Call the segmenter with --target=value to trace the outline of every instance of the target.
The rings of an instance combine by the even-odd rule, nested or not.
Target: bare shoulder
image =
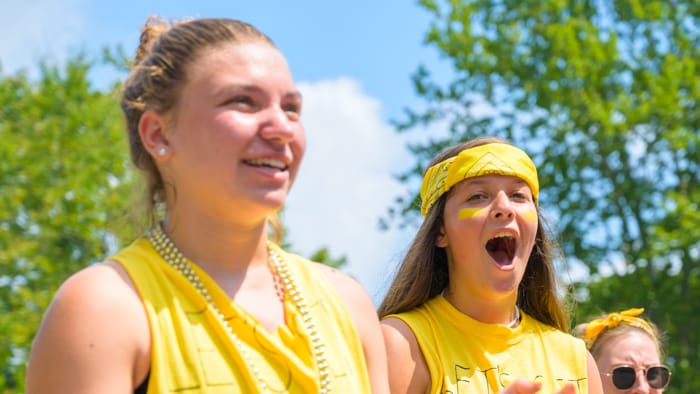
[[[124,269],[117,263],[113,261],[107,261],[89,266],[76,273],[66,280],[59,289],[54,299],[54,303],[62,302],[64,298],[70,298],[76,296],[82,296],[85,292],[99,296],[101,301],[109,301],[130,294],[137,297],[133,283]],[[92,300],[83,300],[88,303]]]
[[[392,393],[425,393],[430,389],[431,383],[430,372],[414,333],[406,323],[398,318],[391,317],[382,320],[381,325],[388,359],[390,388]]]
[[[391,358],[404,358],[405,355],[413,360],[413,356],[417,351],[420,355],[420,349],[415,335],[409,326],[402,320],[394,317],[391,317],[381,320],[381,327],[384,338],[387,353],[391,355]],[[422,354],[420,358],[422,359]]]
[[[361,337],[365,337],[367,330],[375,330],[379,334],[379,322],[373,302],[364,287],[356,280],[349,275],[335,268],[319,263],[313,263],[319,270],[325,274],[339,295],[354,321],[360,333]]]
[[[47,320],[52,318],[56,315],[81,319],[98,319],[93,322],[93,327],[101,324],[100,318],[104,318],[114,324],[115,317],[136,317],[142,314],[145,318],[142,303],[133,283],[124,269],[118,263],[108,261],[87,267],[73,275],[63,283],[56,293],[45,318]]]
[[[348,298],[353,299],[357,297],[363,301],[371,302],[370,298],[365,288],[355,279],[349,275],[337,269],[324,264],[314,262],[315,267],[322,271],[330,281],[334,287],[340,294],[343,299],[347,299]]]
[[[144,376],[148,369],[148,358],[150,350],[150,334],[148,322],[141,300],[126,272],[115,262],[106,262],[90,266],[73,275],[61,285],[48,308],[32,345],[27,370],[27,393],[52,392],[56,393],[71,392],[132,392],[135,381]]]

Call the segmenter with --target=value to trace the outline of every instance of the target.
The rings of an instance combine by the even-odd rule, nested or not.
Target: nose
[[[508,220],[513,218],[515,214],[514,208],[512,203],[505,192],[506,191],[499,191],[496,195],[493,202],[493,206],[491,210],[491,218],[499,220]]]
[[[272,106],[265,111],[260,130],[261,135],[266,139],[275,141],[286,142],[294,137],[296,128],[295,124],[300,120],[292,118],[292,116],[281,108],[277,106]]]
[[[637,376],[634,384],[630,392],[632,393],[647,394],[651,393],[651,388],[648,384],[645,374],[645,370],[636,371]]]

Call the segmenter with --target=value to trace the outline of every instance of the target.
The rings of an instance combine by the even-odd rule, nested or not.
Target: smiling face
[[[301,97],[296,89],[287,63],[278,50],[263,42],[225,44],[204,50],[187,69],[187,80],[181,92],[181,98],[171,118],[166,134],[168,154],[160,159],[164,179],[174,185],[175,193],[169,192],[169,207],[207,210],[213,215],[250,215],[255,221],[280,208],[297,173],[305,150],[304,130],[300,119]]]
[[[608,394],[621,393],[646,393],[657,394],[662,393],[664,389],[655,389],[650,387],[644,373],[646,367],[660,365],[660,356],[655,342],[649,335],[639,330],[631,330],[622,335],[610,337],[601,349],[596,361],[600,372],[603,385],[604,393]],[[633,385],[628,389],[617,389],[613,383],[612,376],[607,376],[608,373],[612,373],[613,369],[620,366],[628,366],[635,369],[636,378]]]
[[[538,222],[536,208],[531,191],[527,184],[519,178],[511,176],[487,175],[464,180],[454,186],[449,192],[444,211],[444,222],[442,233],[437,242],[437,246],[446,248],[448,259],[450,282],[472,298],[483,300],[510,297],[514,300],[517,295],[517,289],[525,271],[530,254],[534,245]]]

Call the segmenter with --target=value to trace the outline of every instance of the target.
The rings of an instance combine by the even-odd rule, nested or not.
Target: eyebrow
[[[488,183],[489,181],[482,179],[484,178],[478,177],[473,177],[475,178],[470,178],[464,179],[464,182],[467,183],[476,185],[480,185]],[[511,180],[514,184],[525,185],[529,187],[525,181],[517,177],[509,175],[491,174],[485,174],[488,175],[492,175],[511,178],[510,180]]]
[[[212,93],[213,97],[217,98],[221,98],[230,94],[241,91],[245,93],[260,93],[264,91],[263,89],[256,85],[244,84],[234,84],[236,83],[224,86],[217,90]],[[282,93],[282,98],[287,99],[291,98],[297,100],[302,101],[302,95],[300,91],[296,90],[292,90],[283,94]]]
[[[283,95],[283,97],[287,98],[292,97],[290,98],[294,98],[300,101],[303,101],[303,97],[300,91],[296,90],[292,91],[291,91]]]

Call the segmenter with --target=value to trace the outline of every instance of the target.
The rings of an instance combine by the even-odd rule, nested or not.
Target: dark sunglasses
[[[604,374],[607,376],[612,376],[612,382],[617,389],[624,390],[630,389],[634,385],[637,376],[636,369],[630,366],[620,366],[615,368],[610,372]],[[669,384],[671,373],[668,367],[661,365],[644,368],[644,374],[650,387],[656,389],[664,389]]]

